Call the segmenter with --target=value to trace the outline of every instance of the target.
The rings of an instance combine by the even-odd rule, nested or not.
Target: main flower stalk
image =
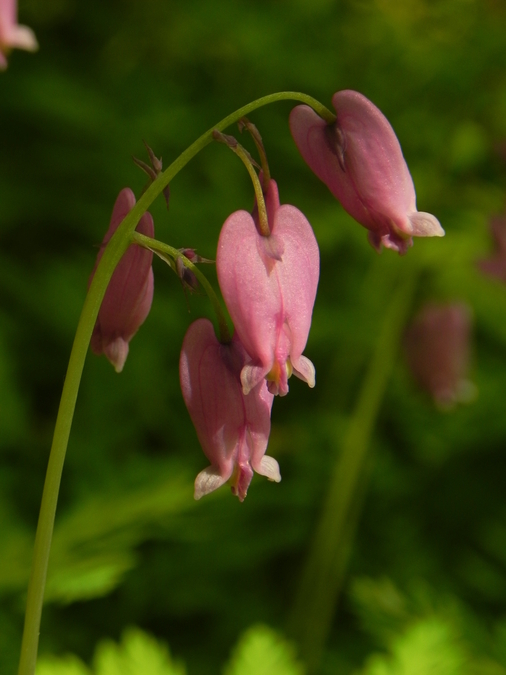
[[[203,134],[178,157],[169,167],[154,180],[119,226],[106,247],[88,291],[80,317],[69,361],[58,412],[43,492],[35,541],[32,568],[30,577],[18,675],[34,675],[37,657],[39,633],[47,571],[60,483],[79,387],[90,340],[104,295],[115,268],[133,240],[134,231],[140,219],[156,198],[184,166],[199,152],[213,140],[213,130],[222,131],[259,107],[284,100],[294,100],[311,106],[320,117],[330,124],[335,120],[335,115],[314,98],[300,92],[279,92],[258,99],[230,114]]]

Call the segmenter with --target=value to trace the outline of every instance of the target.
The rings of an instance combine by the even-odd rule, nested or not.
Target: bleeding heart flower
[[[287,378],[293,373],[313,387],[315,383],[315,370],[311,361],[302,355],[308,338],[319,275],[319,250],[312,228],[303,214],[292,205],[280,205],[277,184],[271,179],[266,196],[266,207],[271,235],[262,237],[257,228],[256,212],[252,215],[245,211],[237,211],[226,220],[220,234],[217,253],[217,271],[220,287],[238,336],[251,359],[241,371],[241,380],[245,395],[266,377],[271,393],[283,395],[288,392]]]
[[[183,342],[180,360],[180,379],[183,396],[203,450],[212,464],[199,473],[195,481],[195,499],[199,499],[230,480],[233,494],[243,501],[246,496],[254,471],[278,483],[281,479],[278,463],[271,457],[265,456],[270,430],[270,416],[273,398],[264,381],[256,385],[247,396],[243,394],[240,381],[240,373],[246,358],[245,350],[236,338],[230,344],[222,344],[217,340],[211,322],[206,319],[199,319],[190,325]]]
[[[475,395],[475,387],[467,378],[470,356],[471,312],[467,306],[461,303],[444,305],[429,304],[424,307],[415,318],[406,334],[405,345],[407,358],[412,374],[419,385],[429,393],[440,408],[447,409],[453,407],[456,402],[469,402]]]
[[[397,138],[389,122],[377,107],[360,93],[348,90],[335,93],[332,100],[337,116],[336,123],[329,125],[306,105],[297,106],[291,113],[289,122],[293,138],[303,158],[316,175],[323,181],[349,214],[369,231],[368,237],[371,244],[379,251],[382,245],[404,254],[412,244],[412,236],[444,236],[444,231],[434,215],[417,211],[414,185]]]
[[[127,250],[115,269],[102,302],[91,340],[91,348],[96,355],[104,353],[119,374],[122,370],[128,354],[130,341],[149,314],[153,298],[154,282],[152,267],[152,252],[139,246],[132,244]],[[93,270],[88,283],[90,285],[105,247],[120,224],[136,203],[135,195],[128,187],[120,192],[114,205],[109,228],[105,236]],[[145,212],[135,230],[149,237],[154,237],[154,226],[151,214]]]
[[[4,70],[7,66],[7,61],[6,57],[12,48],[24,49],[30,51],[34,51],[38,49],[38,43],[32,30],[25,26],[18,25],[17,20],[17,4],[16,0],[0,0],[0,69]]]

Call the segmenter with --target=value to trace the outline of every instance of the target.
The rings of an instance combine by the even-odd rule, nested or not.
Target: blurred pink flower
[[[315,383],[315,370],[311,361],[301,354],[308,338],[319,275],[319,250],[312,228],[302,213],[291,205],[280,205],[277,185],[272,179],[265,197],[269,225],[271,234],[263,237],[258,231],[256,209],[253,215],[245,211],[236,211],[224,223],[218,243],[217,258],[217,271],[220,287],[238,336],[250,358],[240,373],[245,395],[266,377],[269,389],[274,394],[286,395],[288,389],[287,379],[292,373],[313,387]]]
[[[470,359],[471,311],[465,304],[457,303],[444,305],[428,304],[420,311],[406,333],[405,344],[408,365],[418,385],[429,393],[439,407],[449,409],[457,402],[467,402],[475,396],[475,387],[467,378]]]
[[[236,338],[229,344],[222,344],[217,340],[211,322],[206,319],[199,319],[190,325],[183,342],[180,360],[180,379],[183,396],[203,450],[212,464],[199,473],[195,481],[195,499],[199,499],[230,480],[233,494],[243,501],[246,496],[254,471],[278,483],[281,479],[278,463],[271,457],[265,456],[270,430],[270,416],[273,399],[264,381],[256,385],[247,396],[243,394],[240,381],[240,373],[246,357],[243,347]]]
[[[506,282],[506,215],[493,216],[490,221],[490,227],[496,250],[495,255],[486,260],[478,261],[478,267],[482,272],[490,276],[500,279],[501,281]]]
[[[7,68],[7,61],[6,57],[12,48],[24,49],[30,51],[34,51],[38,49],[38,43],[32,30],[25,26],[18,25],[17,20],[17,4],[16,0],[0,0],[0,70]]]
[[[133,244],[127,250],[115,269],[102,302],[91,340],[91,348],[96,355],[104,353],[119,374],[122,370],[128,354],[129,342],[142,324],[149,313],[153,297],[154,283],[152,267],[152,252]],[[120,192],[114,205],[109,228],[104,238],[93,270],[88,283],[90,285],[105,247],[120,224],[136,203],[135,195],[128,187]],[[154,237],[154,225],[151,213],[144,213],[136,229],[140,233],[150,237]]]
[[[434,215],[417,211],[415,189],[398,140],[389,122],[377,107],[360,93],[348,89],[335,93],[332,100],[337,116],[336,122],[330,126],[307,105],[298,106],[291,111],[289,123],[294,140],[303,158],[316,175],[323,181],[352,217],[369,230],[368,237],[371,244],[379,251],[382,245],[404,254],[412,244],[412,236],[444,236],[444,231]]]

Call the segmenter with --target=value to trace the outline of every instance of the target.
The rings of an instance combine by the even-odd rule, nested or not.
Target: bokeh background
[[[260,96],[280,90],[304,91],[328,105],[335,90],[358,89],[382,109],[396,130],[416,184],[419,209],[436,214],[447,233],[444,240],[419,240],[403,259],[387,250],[379,257],[367,243],[365,230],[354,222],[304,164],[291,139],[287,121],[292,104],[282,102],[251,114],[263,137],[282,201],[300,207],[312,224],[321,248],[321,280],[307,352],[317,368],[317,388],[292,380],[289,396],[274,402],[270,453],[279,460],[283,479],[278,486],[256,476],[242,505],[225,488],[196,504],[191,493],[194,477],[206,464],[179,391],[177,358],[188,323],[211,312],[204,296],[186,297],[176,276],[156,259],[153,311],[133,341],[125,370],[119,377],[107,361],[90,354],[85,369],[64,472],[42,624],[40,654],[55,656],[52,672],[70,673],[58,659],[69,652],[89,666],[102,640],[119,641],[126,628],[136,626],[168,646],[190,675],[221,674],[241,634],[260,623],[292,643],[292,666],[236,666],[232,673],[300,673],[304,667],[303,620],[289,621],[329,482],[392,296],[415,267],[417,280],[409,317],[427,301],[468,303],[474,318],[471,378],[478,394],[471,403],[442,412],[409,375],[400,341],[372,435],[350,551],[342,550],[343,577],[324,652],[315,670],[322,675],[440,673],[506,674],[506,286],[481,274],[475,263],[494,249],[488,227],[490,215],[504,211],[506,188],[506,5],[500,0],[200,0],[185,2],[165,0],[20,0],[20,22],[33,27],[41,46],[37,54],[13,52],[0,88],[0,672],[15,673],[33,540],[50,444],[66,366],[89,275],[119,189],[129,185],[139,196],[146,181],[130,156],[145,158],[144,138],[167,165],[199,135],[235,109]],[[160,198],[152,207],[157,237],[176,247],[189,246],[214,259],[219,228],[230,212],[253,205],[250,179],[234,155],[218,144],[206,147],[172,182],[169,212]],[[204,268],[214,284],[214,269]]]

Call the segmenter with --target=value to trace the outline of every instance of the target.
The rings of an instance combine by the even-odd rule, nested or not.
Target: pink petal
[[[152,252],[132,244],[127,250],[115,269],[102,302],[91,341],[92,350],[97,354],[105,353],[117,372],[121,372],[128,354],[128,344],[148,315],[151,307],[154,288],[154,280],[152,268]],[[105,236],[89,281],[90,284],[97,266],[102,257],[105,247],[120,224],[135,204],[135,196],[130,189],[126,188],[120,192],[114,206],[109,228]],[[148,213],[144,213],[137,227],[137,231],[151,237],[155,234],[152,216]]]
[[[245,397],[242,391],[239,376],[245,357],[244,348],[236,341],[224,346],[218,342],[211,323],[206,319],[199,319],[190,326],[184,339],[180,361],[180,380],[184,399],[202,447],[212,465],[197,475],[195,486],[195,498],[199,499],[231,479],[233,492],[241,501],[245,498],[254,470],[274,480],[275,473],[272,463],[263,464],[263,460],[270,431],[270,414],[273,397],[269,394],[264,381]],[[269,469],[268,475],[263,469]]]
[[[280,329],[282,303],[280,291],[275,275],[270,274],[275,262],[265,254],[261,237],[258,233],[252,215],[245,211],[239,211],[232,214],[225,222],[220,234],[217,252],[217,269],[219,284],[229,312],[238,335],[248,354],[252,357],[257,373],[250,383],[253,388],[272,368],[278,333]]]
[[[313,171],[328,187],[349,214],[370,231],[369,240],[378,251],[384,246],[404,254],[412,244],[412,236],[443,236],[444,232],[436,218],[430,214],[417,212],[414,185],[397,138],[389,122],[377,107],[365,97],[357,92],[346,90],[335,94],[332,99],[337,115],[335,124],[329,125],[307,106],[297,106],[290,115],[290,126],[293,137],[303,157]]]
[[[268,192],[268,210],[271,235],[265,238],[258,233],[254,216],[244,211],[235,212],[225,222],[220,235],[217,256],[217,271],[221,290],[239,338],[251,358],[251,362],[245,365],[241,377],[244,393],[248,392],[275,368],[277,385],[271,384],[271,391],[283,395],[288,391],[286,362],[289,358],[293,364],[298,363],[308,338],[319,275],[319,251],[312,229],[304,215],[293,206],[287,205],[275,208],[279,201],[275,182],[271,181],[272,188]],[[274,256],[273,249],[280,255]]]

